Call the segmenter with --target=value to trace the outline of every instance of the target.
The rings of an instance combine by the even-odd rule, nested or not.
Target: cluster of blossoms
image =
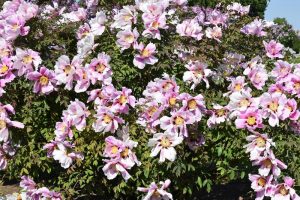
[[[141,164],[137,159],[137,158],[134,152],[133,153],[133,148],[136,147],[138,143],[129,139],[129,129],[126,125],[122,130],[118,131],[118,135],[120,139],[117,138],[113,136],[110,136],[106,137],[105,142],[106,145],[104,151],[103,156],[110,159],[104,159],[105,165],[103,168],[104,173],[107,177],[109,180],[114,179],[120,172],[122,176],[126,181],[131,177],[127,170],[132,168],[135,164],[138,166]]]
[[[62,200],[62,198],[61,194],[53,191],[50,191],[48,188],[44,187],[38,188],[37,185],[30,177],[26,176],[22,176],[21,179],[20,186],[23,190],[20,195],[16,198],[19,199],[25,200],[28,199],[36,200],[45,199],[58,200]]]
[[[200,94],[195,97],[187,93],[179,93],[179,87],[176,82],[174,77],[170,77],[166,74],[164,74],[162,79],[156,79],[149,83],[143,94],[146,98],[140,98],[138,104],[141,110],[137,123],[145,127],[147,131],[154,134],[152,139],[149,140],[148,146],[153,147],[151,154],[152,157],[160,154],[159,162],[164,162],[166,158],[171,161],[174,161],[176,157],[176,152],[174,147],[182,142],[184,137],[189,137],[188,129],[188,125],[191,125],[200,121],[202,117],[202,114],[205,110],[205,103],[202,95]],[[160,133],[160,130],[164,130],[164,133]]]
[[[275,144],[272,139],[268,138],[267,134],[261,134],[257,132],[253,132],[254,134],[247,137],[248,144],[245,146],[246,152],[250,152],[250,159],[254,166],[259,166],[258,174],[249,174],[249,179],[252,183],[251,182],[251,187],[256,193],[256,200],[262,200],[265,196],[269,197],[273,200],[279,200],[283,199],[290,200],[300,200],[300,198],[293,189],[294,181],[291,177],[283,177],[283,183],[278,182],[282,169],[286,169],[287,167],[285,164],[276,158],[271,148],[275,146]]]
[[[161,181],[159,182],[160,186],[160,187],[154,182],[151,183],[148,188],[140,187],[137,188],[138,191],[148,193],[141,199],[144,200],[161,200],[159,199],[168,200],[172,200],[173,198],[172,194],[167,192],[166,190],[169,186],[171,182],[169,179],[168,179],[163,182]]]

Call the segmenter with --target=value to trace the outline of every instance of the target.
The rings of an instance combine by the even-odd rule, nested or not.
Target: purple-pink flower
[[[55,88],[56,83],[54,71],[50,70],[43,66],[44,67],[41,67],[39,71],[37,71],[31,72],[27,74],[27,78],[30,80],[35,81],[34,85],[33,92],[36,93],[48,94],[52,92]]]
[[[145,47],[143,43],[140,44],[135,46],[137,47],[135,47],[139,52],[140,53],[134,56],[133,64],[140,69],[142,69],[144,68],[146,64],[153,65],[157,62],[158,62],[158,60],[154,55],[156,52],[156,48],[155,44],[151,43],[150,43],[146,46]]]

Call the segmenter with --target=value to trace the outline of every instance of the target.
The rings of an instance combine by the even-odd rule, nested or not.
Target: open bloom
[[[146,196],[144,196],[142,200],[172,200],[173,198],[172,194],[167,192],[166,190],[169,186],[171,182],[168,178],[167,180],[163,182],[161,181],[158,183],[162,186],[159,187],[155,182],[152,182],[148,188],[140,187],[137,188],[137,190],[143,192],[147,193]]]
[[[205,109],[205,106],[204,97],[200,94],[194,97],[186,93],[183,93],[179,95],[179,99],[183,100],[182,101],[183,109],[189,111],[193,114],[195,115],[195,121],[200,121],[202,117],[202,113]]]
[[[212,28],[208,27],[205,32],[207,38],[210,38],[215,40],[219,42],[220,42],[220,40],[222,37],[222,29],[220,27],[216,26]]]
[[[271,198],[271,200],[300,200],[300,197],[297,195],[295,190],[293,189],[294,181],[291,177],[284,177],[284,182],[276,185],[276,186],[274,189],[274,193]]]
[[[265,177],[266,176],[254,175],[249,174],[249,179],[252,183],[251,184],[251,188],[256,192],[256,196],[255,200],[263,200],[265,196],[271,196],[271,188],[272,186],[271,181],[273,180],[273,176],[272,175]]]
[[[189,20],[186,20],[176,26],[176,32],[181,36],[192,37],[196,39],[197,40],[201,40],[203,36],[202,29],[202,27],[198,24],[197,20],[193,19]]]
[[[266,55],[270,58],[283,58],[282,51],[284,47],[281,43],[277,43],[276,41],[272,40],[268,43],[264,41],[263,42],[263,43],[265,47],[266,53],[267,51]]]
[[[245,111],[240,113],[235,121],[235,124],[238,129],[245,128],[250,129],[248,130],[253,130],[257,128],[262,128],[263,126],[262,115],[261,111],[255,108],[249,108]]]
[[[69,168],[75,159],[79,159],[83,160],[83,155],[79,153],[71,152],[70,152],[72,147],[74,147],[70,144],[65,142],[66,143],[58,143],[57,146],[58,148],[53,151],[53,156],[54,160],[58,160],[62,167],[66,169]]]
[[[245,33],[247,35],[255,35],[259,37],[265,36],[267,34],[264,30],[263,32],[264,26],[264,24],[262,20],[260,19],[255,19],[254,21],[244,26],[241,30],[241,32]]]
[[[15,121],[11,121],[8,117],[9,116],[6,116],[2,114],[1,113],[0,120],[0,141],[4,141],[4,142],[8,141],[9,133],[8,127],[9,129],[9,127],[24,128],[24,124],[20,122]]]
[[[99,53],[97,57],[97,58],[92,59],[90,64],[88,66],[89,77],[90,79],[92,84],[96,84],[96,81],[100,81],[105,84],[107,85],[111,83],[111,79],[112,71],[110,67],[109,63],[111,59],[110,56],[104,53]]]
[[[140,43],[142,44],[137,45],[136,49],[141,53],[134,56],[133,64],[140,69],[142,69],[144,68],[146,64],[153,65],[157,62],[158,62],[158,60],[154,55],[156,52],[156,48],[155,44],[151,43],[149,43],[145,48],[144,44]]]
[[[41,67],[39,71],[30,72],[27,76],[28,79],[31,80],[35,81],[33,91],[35,93],[39,93],[48,94],[52,92],[55,88],[54,87],[56,83],[55,76],[53,71],[48,69],[45,67]]]
[[[189,112],[187,111],[181,110],[177,110],[179,111],[172,111],[171,113],[171,117],[165,116],[163,116],[160,120],[160,127],[167,132],[174,134],[178,134],[181,136],[183,136],[188,137],[187,124],[193,124],[195,121],[195,116]]]
[[[213,104],[213,109],[208,111],[208,115],[209,114],[211,115],[207,121],[207,123],[208,127],[212,127],[217,124],[223,123],[228,117],[228,109],[225,107],[218,104]]]
[[[209,88],[209,83],[207,77],[211,75],[212,73],[212,71],[211,70],[207,68],[207,64],[199,62],[199,61],[194,62],[190,61],[187,65],[184,66],[190,71],[186,71],[183,76],[183,81],[185,81],[189,83],[193,83],[191,87],[191,89],[194,89],[202,80],[205,82],[206,86],[206,88]]]
[[[279,59],[276,63],[275,61],[275,68],[271,71],[271,75],[274,77],[275,77],[276,80],[280,80],[285,78],[290,74],[292,70],[292,66],[288,62],[280,60]]]
[[[111,160],[106,159],[102,160],[106,163],[102,169],[104,173],[109,180],[111,180],[117,177],[117,176],[120,172],[122,176],[126,182],[131,176],[128,172],[125,166],[120,163],[120,158],[115,158],[117,159],[109,159]]]
[[[90,75],[88,69],[89,68],[77,68],[75,73],[74,78],[77,82],[75,86],[75,92],[78,93],[84,92],[89,88],[90,84]]]
[[[121,51],[122,51],[129,48],[133,45],[135,45],[139,36],[139,34],[136,28],[134,28],[132,32],[130,29],[126,29],[118,32],[116,36],[118,38],[117,43],[118,46],[121,47]]]
[[[65,55],[63,55],[59,57],[54,67],[55,69],[56,78],[57,82],[57,85],[65,84],[65,89],[70,90],[73,88],[73,83],[76,70],[76,68],[82,67],[81,66],[82,60],[77,56],[75,56],[71,63],[69,57]]]
[[[116,28],[125,29],[131,28],[132,24],[135,24],[137,21],[137,13],[135,7],[136,6],[123,6],[123,8],[119,11],[117,11],[117,13],[114,17],[114,22],[112,25],[112,27]]]
[[[34,69],[38,69],[38,67],[41,63],[42,61],[39,55],[39,53],[34,51],[30,49],[27,49],[23,50],[19,48],[16,48],[16,54],[14,58],[14,69],[18,70],[18,76],[21,76],[30,72],[34,71]]]
[[[265,68],[261,66],[258,67],[254,68],[253,68],[248,75],[249,78],[254,87],[259,90],[262,90],[265,83],[268,79],[268,74]]]
[[[2,57],[0,63],[0,74],[1,82],[4,84],[8,83],[14,80],[15,76],[12,70],[13,70],[13,63],[9,57]]]
[[[96,13],[96,17],[91,19],[90,21],[91,31],[94,35],[102,35],[105,29],[105,25],[104,24],[106,21],[106,16],[104,12],[103,11],[99,11]]]
[[[166,159],[170,161],[174,161],[176,157],[176,151],[174,147],[179,144],[182,143],[183,139],[183,137],[181,136],[179,136],[175,133],[170,133],[166,132],[164,133],[160,133],[154,134],[153,138],[149,140],[148,145],[150,147],[154,147],[151,151],[150,157],[154,157],[160,153],[159,163],[160,162],[164,162],[165,160]]]
[[[119,117],[111,111],[111,109],[107,107],[101,107],[97,110],[97,114],[95,116],[97,120],[93,123],[93,129],[97,132],[110,132],[114,133],[118,128],[120,123],[121,124],[124,123],[124,120]]]
[[[132,90],[125,87],[122,87],[122,91],[117,91],[115,95],[116,95],[115,99],[113,101],[112,110],[123,113],[127,114],[129,111],[129,104],[131,107],[135,107],[136,98],[132,95],[131,96]]]
[[[160,40],[161,38],[160,32],[159,29],[167,29],[168,27],[166,24],[166,15],[167,14],[163,13],[157,16],[149,17],[149,15],[147,14],[143,14],[142,16],[146,30],[142,33],[143,36],[148,37],[149,37]]]

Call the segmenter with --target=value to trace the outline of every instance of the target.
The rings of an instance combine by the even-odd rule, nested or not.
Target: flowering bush
[[[238,3],[220,4],[213,8],[188,5],[186,0],[159,0],[137,1],[128,5],[114,7],[104,6],[96,0],[81,1],[64,7],[63,3],[54,1],[50,4],[31,1],[14,0],[5,2],[0,13],[1,94],[0,125],[0,166],[4,180],[19,180],[22,188],[21,198],[44,199],[89,199],[102,198],[185,199],[192,196],[197,197],[203,188],[210,192],[213,184],[227,183],[232,180],[246,179],[248,173],[252,188],[257,194],[255,199],[262,199],[266,196],[272,199],[300,199],[296,192],[295,181],[300,182],[299,136],[300,132],[299,110],[300,82],[300,64],[292,63],[293,54],[270,34],[273,23],[247,16],[250,7]],[[250,154],[250,160],[244,149]]]

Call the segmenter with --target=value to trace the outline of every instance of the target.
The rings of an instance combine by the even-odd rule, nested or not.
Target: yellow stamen
[[[6,128],[6,122],[5,121],[0,119],[0,129]]]
[[[106,67],[104,64],[100,63],[96,65],[96,71],[100,73],[103,73]]]
[[[118,153],[118,149],[119,150],[117,146],[113,146],[112,148],[111,146],[111,153],[114,154]]]
[[[3,64],[1,68],[0,69],[0,73],[3,74],[7,72],[9,68],[8,66],[4,64],[4,66]]]
[[[256,117],[252,116],[251,116],[247,118],[247,121],[248,125],[253,126],[255,123],[256,125]]]
[[[178,125],[182,125],[184,123],[184,119],[182,117],[178,116],[175,118],[175,124]]]
[[[22,60],[24,64],[31,64],[33,60],[33,58],[29,55],[25,56],[24,56]]]
[[[171,97],[169,100],[169,104],[172,106],[174,106],[176,103],[176,98],[175,97]]]
[[[188,108],[191,109],[195,109],[197,107],[197,103],[196,100],[192,99],[193,100],[188,101]]]
[[[167,138],[162,138],[160,142],[161,146],[165,148],[171,147],[170,146],[171,144],[169,139]]]
[[[260,177],[257,182],[258,182],[258,185],[262,187],[264,187],[266,184],[266,179],[262,177]]]
[[[119,99],[119,101],[122,105],[123,104],[127,102],[127,97],[125,95],[121,95]]]
[[[110,116],[106,115],[104,115],[103,120],[106,124],[109,124],[112,120],[112,118]]]
[[[129,153],[129,149],[127,148],[125,148],[124,151],[121,152],[121,156],[124,158],[128,157]]]
[[[266,143],[266,140],[264,138],[260,137],[259,136],[256,140],[256,146],[261,147],[265,147]]]
[[[39,80],[41,85],[44,86],[48,84],[49,80],[47,76],[41,76]]]

